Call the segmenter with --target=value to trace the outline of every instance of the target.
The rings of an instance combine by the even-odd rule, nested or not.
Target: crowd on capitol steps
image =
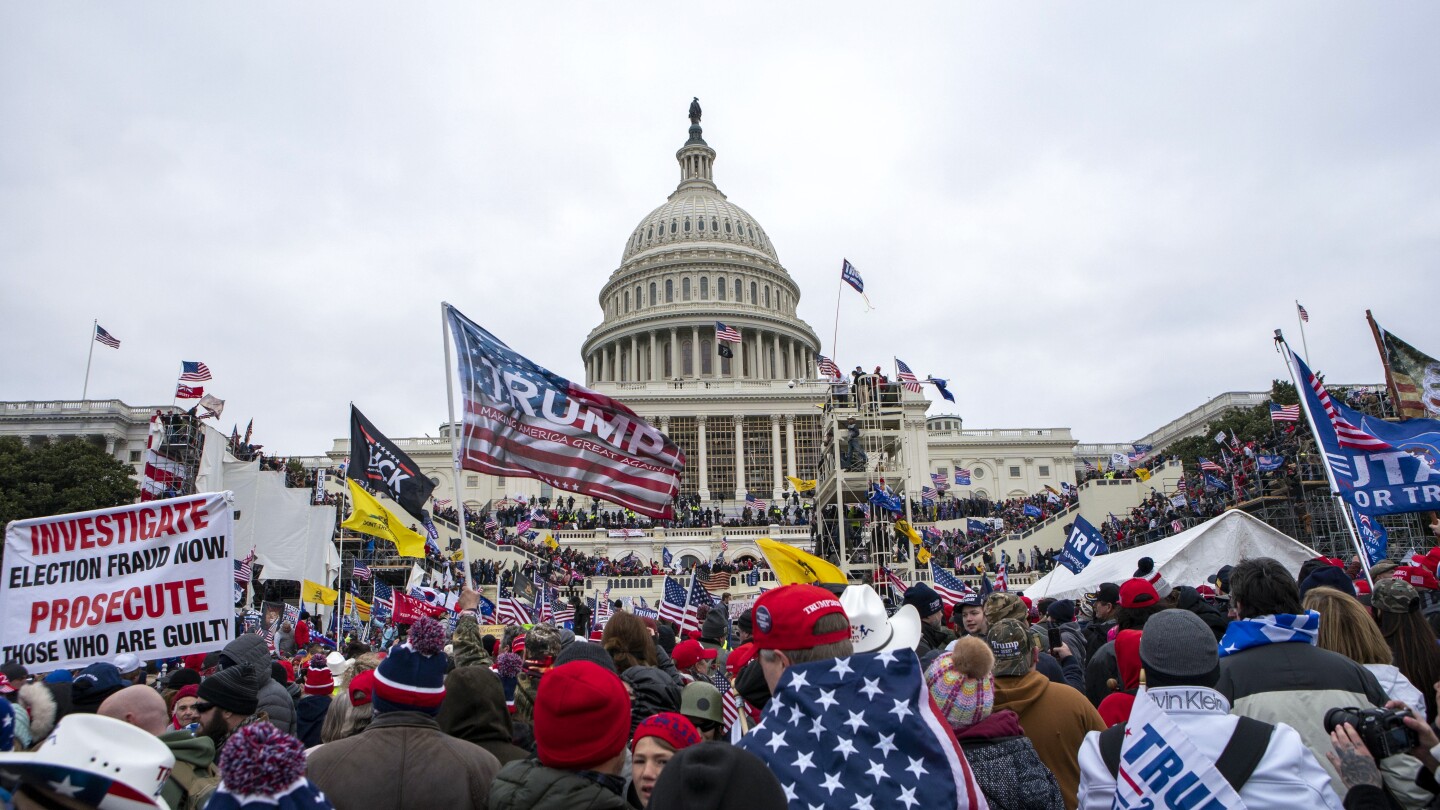
[[[7,808],[413,808],[743,810],[850,808],[1060,810],[1161,807],[1410,810],[1440,806],[1440,740],[1434,724],[1439,706],[1440,547],[1362,572],[1357,560],[1313,558],[1297,570],[1265,556],[1233,560],[1202,582],[1169,581],[1162,567],[1143,557],[1133,576],[1073,599],[1031,599],[1002,589],[982,596],[914,582],[897,610],[869,585],[791,583],[770,589],[743,609],[732,599],[675,623],[616,609],[578,627],[481,625],[480,594],[465,586],[451,616],[418,619],[375,648],[347,638],[331,651],[299,634],[242,633],[220,651],[159,662],[127,654],[77,670],[30,671],[12,660],[0,668],[0,783]]]

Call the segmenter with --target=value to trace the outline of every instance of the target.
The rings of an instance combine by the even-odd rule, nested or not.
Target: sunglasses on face
[[[197,701],[189,708],[198,713],[204,713],[212,709],[216,708],[216,705],[212,703],[202,702]]]

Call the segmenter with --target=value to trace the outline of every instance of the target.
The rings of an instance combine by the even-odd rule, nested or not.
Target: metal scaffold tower
[[[891,512],[871,504],[870,493],[877,490],[895,496],[903,506],[905,520],[912,521],[910,496],[911,467],[924,462],[917,458],[909,427],[918,418],[922,426],[926,400],[906,392],[897,384],[880,385],[875,377],[867,375],[852,384],[836,382],[827,399],[822,420],[822,449],[816,493],[817,525],[817,552],[846,572],[855,581],[869,581],[881,565],[897,573],[914,571],[914,554],[909,542],[895,530]]]

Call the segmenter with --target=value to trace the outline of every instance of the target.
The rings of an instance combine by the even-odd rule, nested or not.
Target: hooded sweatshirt
[[[166,745],[175,758],[176,765],[162,787],[162,796],[170,808],[181,808],[187,794],[180,781],[200,780],[209,782],[195,795],[190,797],[190,806],[202,806],[218,784],[218,773],[213,766],[216,756],[213,740],[205,736],[197,736],[186,730],[176,730],[160,735],[158,739]]]
[[[1080,774],[1078,762],[1078,752],[1087,732],[1103,730],[1105,726],[1096,710],[1079,691],[1067,685],[1054,683],[1043,675],[1033,670],[1024,675],[995,678],[994,712],[999,712],[1006,709],[1014,711],[1041,760],[1054,775],[1059,785],[1067,810],[1076,809]]]
[[[506,703],[504,689],[498,676],[486,667],[458,667],[445,678],[446,695],[437,717],[440,728],[448,735],[474,744],[490,752],[503,765],[509,762],[527,758],[530,754],[512,743],[512,722]]]
[[[1141,665],[1139,654],[1139,645],[1142,634],[1140,630],[1125,630],[1118,633],[1113,647],[1118,665],[1121,681],[1117,690],[1109,694],[1101,701],[1098,710],[1103,722],[1108,726],[1128,721],[1138,688]]]
[[[292,735],[296,732],[295,704],[286,689],[271,678],[271,657],[263,637],[254,633],[241,634],[220,652],[221,665],[225,667],[248,663],[254,668],[260,684],[257,696],[259,705],[257,710],[265,713],[271,723],[281,730]]]

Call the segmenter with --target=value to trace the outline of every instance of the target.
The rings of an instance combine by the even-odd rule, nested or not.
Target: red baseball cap
[[[687,670],[695,666],[699,660],[712,660],[718,657],[718,650],[705,648],[699,641],[687,640],[676,645],[671,654],[676,667],[681,670]]]
[[[850,628],[843,606],[836,596],[826,589],[811,584],[791,584],[766,592],[757,600],[753,609],[754,642],[756,649],[793,650],[809,649],[822,645],[850,639]],[[838,615],[845,619],[845,626],[832,632],[816,635],[815,626],[819,619],[829,615]]]
[[[1121,585],[1119,591],[1119,606],[1127,609],[1148,607],[1158,604],[1160,599],[1155,588],[1148,580],[1141,578],[1131,578]]]
[[[1361,578],[1363,579],[1354,580],[1353,585],[1357,596],[1361,595],[1372,594],[1372,589],[1370,583],[1367,579]]]
[[[1433,590],[1440,590],[1440,582],[1433,573],[1417,566],[1401,566],[1394,569],[1392,576],[1397,579],[1402,579],[1418,589]]]
[[[732,680],[736,677],[741,669],[754,658],[757,652],[753,642],[739,645],[727,655],[726,666]]]

